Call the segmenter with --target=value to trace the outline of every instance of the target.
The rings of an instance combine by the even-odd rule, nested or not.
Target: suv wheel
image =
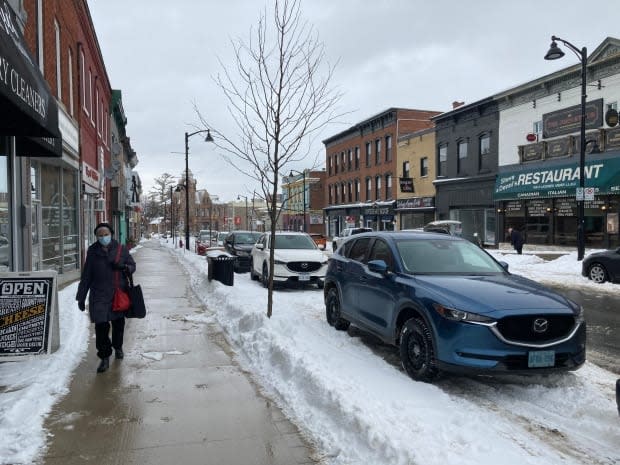
[[[400,338],[400,354],[403,367],[409,376],[415,380],[427,382],[431,382],[438,377],[439,371],[435,364],[435,358],[432,334],[425,321],[421,318],[412,318],[404,323]]]
[[[258,280],[259,278],[257,274],[255,274],[254,267],[253,258],[250,262],[250,274],[251,280]]]
[[[341,317],[339,296],[336,288],[329,289],[328,295],[326,301],[326,317],[328,324],[338,330],[347,330],[350,324],[349,321]]]

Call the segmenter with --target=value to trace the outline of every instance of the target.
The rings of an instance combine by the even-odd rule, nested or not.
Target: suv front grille
[[[313,272],[318,270],[322,267],[320,262],[300,261],[298,262],[288,262],[287,267],[290,271],[295,272],[301,273],[306,272]]]
[[[511,341],[530,343],[542,343],[560,339],[569,335],[575,324],[575,318],[571,315],[522,315],[505,317],[498,321],[497,328],[504,338]]]

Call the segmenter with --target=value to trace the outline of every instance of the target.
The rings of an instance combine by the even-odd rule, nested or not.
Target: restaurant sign
[[[580,180],[580,169],[577,163],[549,166],[548,167],[540,166],[534,169],[502,173],[497,176],[494,194],[494,200],[500,200],[555,197],[574,197]],[[596,195],[613,194],[620,195],[620,158],[613,158],[586,162],[584,173],[585,186],[595,188]]]
[[[562,135],[579,132],[581,123],[581,105],[575,105],[564,109],[544,114],[542,118],[543,126],[543,138],[550,138]],[[591,129],[600,128],[603,124],[603,99],[586,102],[586,119],[585,121],[586,129]]]

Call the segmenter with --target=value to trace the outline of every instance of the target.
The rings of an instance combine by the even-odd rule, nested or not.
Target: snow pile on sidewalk
[[[267,291],[257,282],[251,281],[248,274],[236,274],[233,288],[206,279],[207,265],[204,258],[176,250],[177,254],[190,272],[194,290],[224,329],[243,366],[251,371],[266,391],[324,452],[324,463],[335,465],[354,464],[457,464],[461,465],[512,464],[611,464],[620,460],[620,432],[613,394],[614,375],[589,363],[579,371],[564,375],[496,380],[449,377],[435,385],[414,382],[403,373],[391,349],[378,344],[383,351],[379,357],[360,338],[336,331],[326,324],[321,290],[277,290],[274,294],[274,311],[271,319],[266,319]],[[566,274],[583,281],[562,258],[551,267],[536,257],[515,255],[501,258],[510,263],[513,272],[541,267],[540,275],[550,275],[566,283]],[[193,321],[200,320],[201,315],[188,315]],[[213,316],[204,315],[204,321],[212,321]]]

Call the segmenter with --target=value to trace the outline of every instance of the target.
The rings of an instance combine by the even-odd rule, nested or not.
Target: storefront
[[[378,202],[341,205],[333,207],[328,207],[324,209],[328,224],[327,234],[331,237],[337,236],[344,228],[363,227],[369,227],[376,231],[381,230],[395,230],[395,201],[376,201]]]
[[[21,31],[23,25],[6,0],[0,0],[0,79],[0,270],[27,271],[32,270],[33,242],[41,237],[33,221],[37,219],[40,212],[33,196],[37,195],[31,183],[31,156],[41,156],[56,159],[61,157],[62,146],[58,115],[58,107],[49,87],[29,53]]]
[[[580,177],[579,166],[574,163],[532,167],[500,173],[497,178],[494,197],[496,201],[500,229],[505,235],[508,228],[513,227],[522,231],[527,243],[557,245],[575,246],[577,242],[578,207],[577,192]],[[595,248],[610,248],[619,246],[620,180],[620,152],[608,152],[596,159],[591,158],[586,161],[584,173],[585,188],[584,199],[585,246]]]
[[[414,198],[400,199],[396,201],[396,212],[398,216],[399,230],[420,228],[430,222],[435,220],[435,197],[412,197]]]

